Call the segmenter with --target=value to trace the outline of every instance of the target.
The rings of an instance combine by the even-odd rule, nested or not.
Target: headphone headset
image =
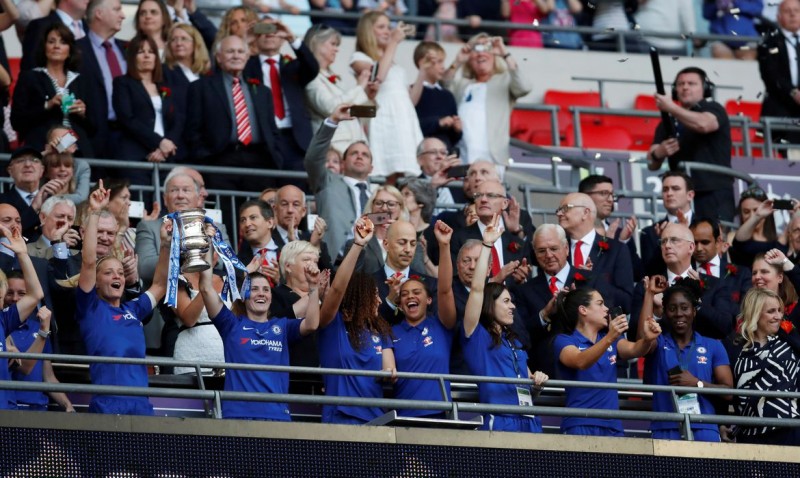
[[[703,99],[712,98],[714,95],[715,85],[708,77],[705,71],[697,67],[686,67],[678,72],[672,85],[672,98],[674,101],[678,101],[678,97],[676,85],[679,77],[684,74],[689,73],[694,73],[700,76],[703,87]]]

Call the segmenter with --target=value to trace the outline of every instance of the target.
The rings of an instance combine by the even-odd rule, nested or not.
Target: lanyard
[[[695,337],[697,337],[693,334],[690,344],[685,354],[681,355],[681,350],[679,346],[673,336],[673,340],[675,344],[675,348],[674,352],[682,371],[688,370],[690,361],[696,347]]]
[[[511,350],[512,354],[512,360],[515,372],[518,378],[522,378],[519,367],[518,360],[517,352],[511,342],[508,338],[504,336],[505,342]]]

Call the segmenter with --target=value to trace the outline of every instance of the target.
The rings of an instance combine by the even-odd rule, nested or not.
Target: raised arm
[[[338,310],[353,273],[358,257],[367,243],[371,240],[374,232],[374,225],[365,215],[356,220],[354,228],[354,241],[341,263],[333,281],[327,291],[320,312],[319,327],[324,328],[333,320]]]
[[[159,258],[151,287],[146,291],[151,294],[154,299],[155,303],[159,303],[166,293],[167,285],[167,278],[172,235],[173,221],[166,218],[161,224],[160,235],[161,242]]]
[[[97,233],[99,216],[103,208],[108,205],[110,197],[110,190],[104,189],[102,179],[98,183],[98,188],[89,195],[89,212],[87,223],[84,229],[84,233],[82,249],[81,271],[78,284],[81,290],[88,293],[96,286],[96,276],[97,254],[96,250],[97,242]]]
[[[37,313],[40,323],[39,329],[49,335],[51,319],[51,312],[43,305]],[[37,333],[33,342],[25,352],[26,353],[42,353],[45,345],[47,341],[47,337]],[[19,371],[28,376],[34,368],[38,360],[28,359],[22,359]],[[27,314],[23,319],[21,315],[21,320],[27,320]],[[11,336],[7,337],[10,341]]]
[[[305,277],[309,285],[309,291],[307,296],[308,300],[305,317],[300,327],[300,332],[303,336],[308,335],[317,330],[320,320],[320,290],[319,290],[321,274],[316,264],[306,264],[304,270]]]
[[[664,292],[667,287],[667,280],[665,276],[659,275],[651,277],[645,277],[643,280],[645,291],[642,307],[640,311],[636,338],[640,339],[647,336],[647,329],[652,318],[653,320],[654,300],[656,295]]]
[[[454,294],[452,289],[453,275],[452,259],[450,254],[442,254],[438,268],[438,314],[440,322],[448,329],[452,329],[456,325],[457,317]],[[434,225],[434,233],[438,242],[440,250],[449,250],[453,231],[449,226],[438,219]]]
[[[491,251],[495,242],[501,237],[502,231],[499,225],[499,217],[495,215],[490,224],[484,229],[481,251],[475,269],[470,288],[470,293],[465,308],[463,327],[464,326],[465,337],[470,337],[478,326],[484,297],[484,292]]]
[[[209,317],[213,320],[219,313],[224,305],[213,284],[213,273],[211,268],[200,272],[199,283],[199,289]],[[215,235],[215,227],[211,224],[206,224],[205,231],[209,239]],[[213,255],[212,248],[209,249],[206,259],[211,264],[213,260]]]
[[[21,232],[20,228],[16,225],[12,230],[0,224],[0,232],[9,240],[9,244],[2,244],[15,253],[20,265],[24,278],[28,293],[15,304],[21,321],[25,321],[44,297],[43,289],[37,275],[30,256],[28,255],[27,246]]]
[[[774,213],[772,198],[763,201],[744,223],[740,225],[734,237],[738,241],[742,242],[751,240],[759,222],[763,220]]]

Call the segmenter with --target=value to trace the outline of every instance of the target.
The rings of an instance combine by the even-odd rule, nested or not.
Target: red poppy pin
[[[797,304],[796,300],[795,302],[792,303],[785,306],[785,315],[787,316],[791,315]]]
[[[738,268],[734,265],[729,263],[726,267],[726,273],[725,277],[730,276],[735,276],[738,272]]]
[[[172,94],[170,87],[162,86],[159,90],[162,98],[170,97]]]
[[[600,251],[601,255],[604,252],[609,250],[610,246],[605,237],[598,242],[598,247]]]
[[[289,62],[293,60],[293,58],[292,57],[287,55],[283,55],[281,58],[283,64],[289,63]]]
[[[250,85],[253,92],[254,94],[256,91],[257,87],[261,85],[261,81],[255,78],[249,78],[245,81]]]
[[[515,242],[512,241],[508,246],[509,251],[513,253],[517,253],[519,251],[520,247],[519,243]]]
[[[576,272],[574,276],[574,280],[577,281],[585,281],[586,279],[587,278],[580,273],[581,272]]]
[[[339,79],[340,78],[336,75],[334,74],[327,77],[327,78],[331,83],[336,84]]]
[[[794,328],[794,324],[789,320],[782,320],[780,324],[781,329],[787,334],[790,334]]]

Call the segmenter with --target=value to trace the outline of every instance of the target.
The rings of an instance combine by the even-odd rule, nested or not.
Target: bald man
[[[307,214],[306,193],[298,187],[293,185],[286,185],[277,190],[273,208],[275,215],[275,227],[272,232],[272,238],[280,250],[284,245],[293,240],[303,240],[308,241],[320,248],[320,256],[319,265],[320,269],[332,269],[331,257],[327,245],[323,240],[327,230],[327,223],[321,217],[317,217],[316,222],[309,230],[300,230],[300,226]]]
[[[402,314],[396,306],[399,300],[399,286],[407,279],[411,277],[419,277],[427,287],[433,302],[428,310],[436,310],[436,278],[431,277],[424,274],[424,268],[417,269],[411,266],[417,251],[418,242],[415,227],[410,222],[401,220],[390,225],[382,244],[386,254],[384,266],[372,274],[377,284],[382,302],[379,311],[384,318],[391,323],[399,323],[402,319]]]
[[[599,235],[594,227],[597,214],[596,206],[591,197],[583,193],[569,193],[562,199],[556,213],[559,224],[566,232],[569,239],[569,262],[585,279],[586,284],[596,289],[602,294],[607,307],[621,306],[627,314],[631,308],[634,283],[630,253],[627,246],[612,238]]]
[[[703,275],[703,294],[701,300],[702,305],[695,316],[694,329],[703,336],[719,339],[723,339],[733,332],[736,314],[738,310],[732,302],[730,290],[719,278]],[[688,278],[699,279],[699,274],[691,267],[693,254],[696,246],[694,236],[691,230],[683,224],[669,223],[663,228],[660,238],[661,253],[666,267],[662,274],[666,277],[668,285],[673,285],[683,279]],[[630,328],[636,330],[644,297],[644,286],[640,283],[636,286],[633,309],[631,313]],[[660,296],[656,301],[655,314],[660,315]],[[636,332],[629,331],[629,337],[635,338]]]

